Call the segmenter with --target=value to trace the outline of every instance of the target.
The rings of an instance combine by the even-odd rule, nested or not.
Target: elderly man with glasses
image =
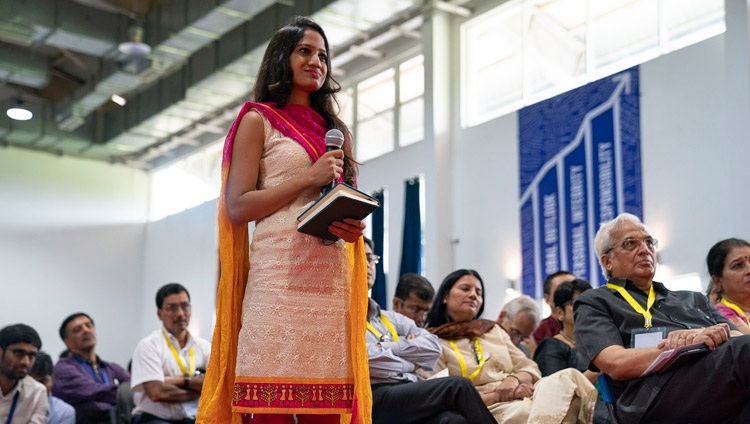
[[[496,321],[498,322],[500,326],[510,337],[513,344],[517,347],[529,358],[533,358],[536,345],[531,336],[539,324],[540,320],[540,311],[535,301],[530,297],[526,295],[522,295],[507,302],[503,307]]]
[[[609,280],[606,286],[584,292],[574,301],[575,335],[579,350],[593,372],[600,370],[610,377],[617,401],[615,412],[620,423],[745,423],[750,422],[750,381],[747,370],[750,365],[750,337],[732,337],[740,334],[708,301],[700,292],[670,291],[662,284],[653,280],[656,269],[656,250],[658,242],[636,216],[626,213],[602,224],[593,242],[603,271]],[[695,344],[706,344],[705,353],[691,355],[683,364],[652,373],[646,371],[657,357],[665,351]]]
[[[175,423],[186,424],[195,422],[197,407],[203,383],[203,377],[210,355],[211,346],[207,340],[192,336],[188,330],[191,314],[190,295],[186,288],[176,283],[171,283],[159,288],[156,297],[157,314],[163,325],[138,343],[133,355],[132,366],[132,383],[135,407],[133,414],[133,423]]]

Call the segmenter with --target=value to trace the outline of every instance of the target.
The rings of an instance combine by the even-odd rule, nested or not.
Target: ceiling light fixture
[[[111,99],[113,102],[120,106],[124,106],[127,104],[127,100],[123,97],[117,94],[112,94]]]
[[[16,101],[15,105],[7,109],[6,113],[8,117],[15,120],[24,121],[29,120],[33,117],[33,113],[28,109],[24,107],[22,100],[19,97]]]

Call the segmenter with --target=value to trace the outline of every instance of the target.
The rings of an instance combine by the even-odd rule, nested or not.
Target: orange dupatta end
[[[354,397],[351,418],[347,415],[341,415],[340,424],[372,424],[372,399],[366,341],[366,332],[368,296],[367,265],[363,238],[361,237],[354,243],[347,243],[347,248],[349,255],[349,261],[352,266],[352,274],[350,304],[349,352],[352,363],[354,379]]]
[[[225,188],[230,166],[233,141],[242,116],[251,108],[246,104],[241,110],[238,117],[229,132],[225,141],[222,164],[222,188],[219,200],[218,215],[220,274],[216,305],[216,319],[211,348],[211,354],[202,389],[196,423],[207,424],[241,424],[242,420],[241,414],[233,414],[231,408],[234,385],[238,335],[241,327],[242,306],[249,270],[249,237],[247,224],[236,225],[229,218],[226,205]]]

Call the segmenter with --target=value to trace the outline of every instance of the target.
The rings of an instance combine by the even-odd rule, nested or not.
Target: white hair
[[[514,320],[520,312],[526,312],[529,317],[533,320],[536,326],[540,321],[540,311],[535,301],[529,295],[522,295],[507,302],[502,308],[506,313],[509,320]]]
[[[601,268],[603,273],[607,278],[611,278],[611,272],[605,268],[605,266],[602,260],[602,256],[609,253],[614,248],[614,243],[611,237],[612,232],[615,231],[623,226],[627,223],[632,223],[642,227],[645,231],[649,232],[648,229],[637,216],[629,213],[622,213],[610,221],[602,223],[595,236],[594,243],[594,248]]]

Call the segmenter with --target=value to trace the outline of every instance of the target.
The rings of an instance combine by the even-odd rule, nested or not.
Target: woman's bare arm
[[[274,187],[263,190],[257,190],[260,162],[265,137],[263,120],[258,112],[250,111],[241,119],[234,142],[229,173],[227,178],[226,197],[228,213],[231,220],[238,224],[256,221],[271,214],[300,195],[303,190],[312,187],[320,187],[334,179],[338,179],[343,171],[343,151],[335,150],[326,153],[309,168],[300,174]]]

